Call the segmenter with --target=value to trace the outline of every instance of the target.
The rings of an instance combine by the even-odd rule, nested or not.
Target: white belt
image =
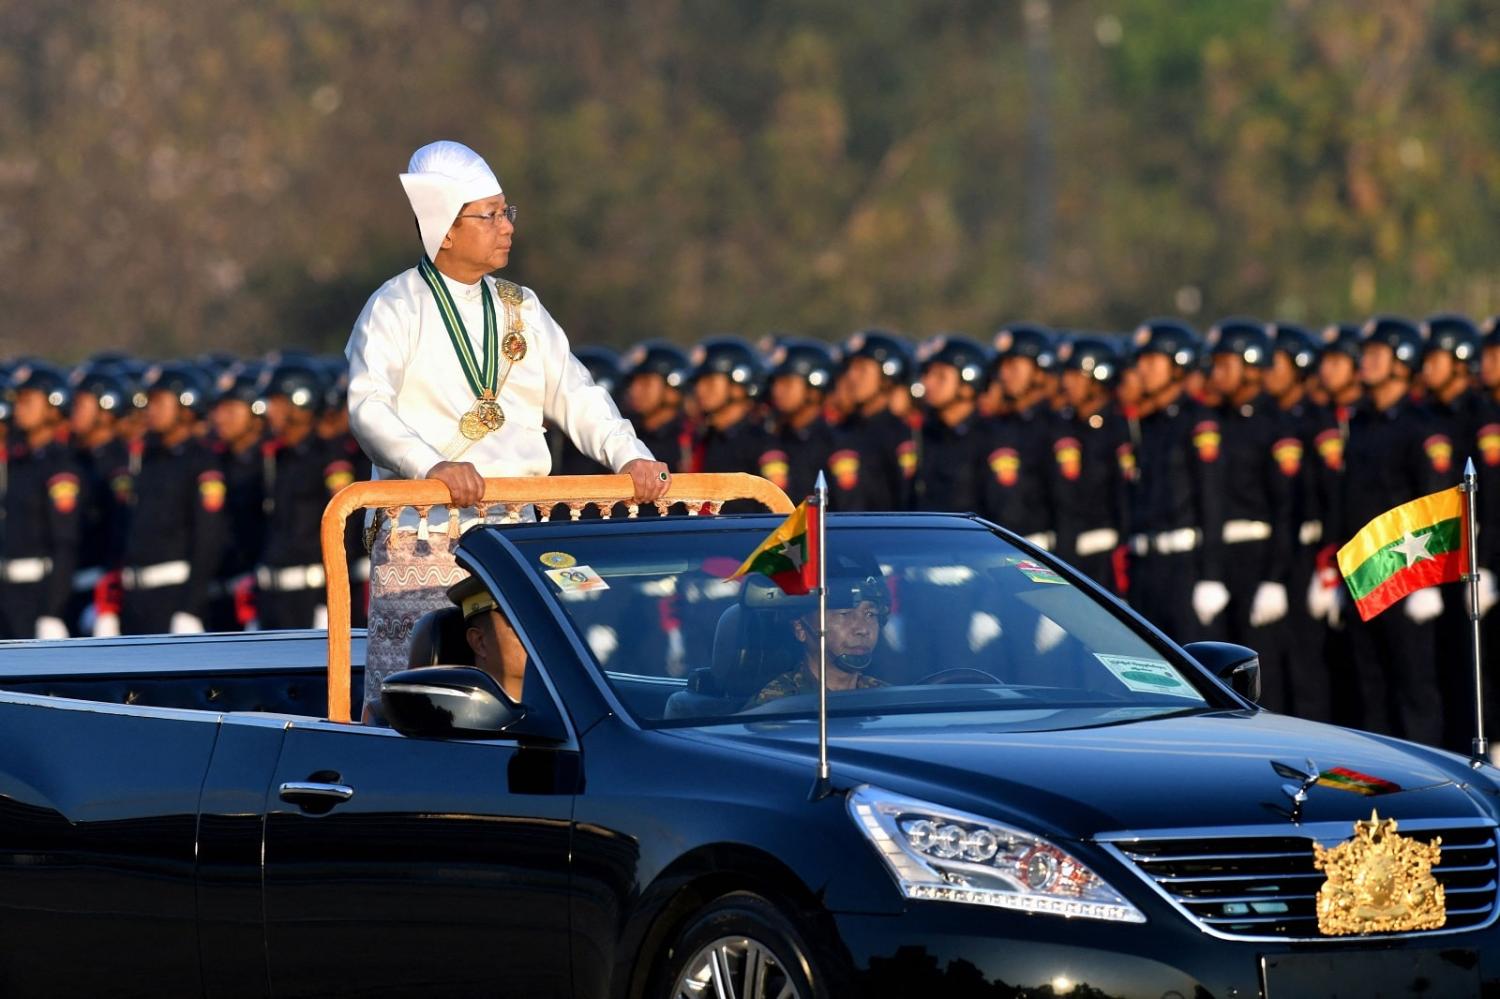
[[[1026,541],[1037,547],[1050,551],[1055,547],[1056,539],[1055,533],[1050,531],[1044,531],[1022,536]]]
[[[142,567],[125,567],[122,572],[122,587],[127,590],[152,589],[187,583],[191,576],[191,564],[186,560],[178,560]]]
[[[1187,553],[1198,549],[1201,539],[1201,532],[1196,528],[1187,527],[1174,530],[1160,532],[1153,535],[1139,534],[1131,536],[1131,548],[1136,555],[1143,556],[1152,553],[1163,555]]]
[[[1080,532],[1076,538],[1075,547],[1075,554],[1079,556],[1092,556],[1110,551],[1119,546],[1119,533],[1113,528],[1100,528]]]
[[[257,584],[261,590],[274,592],[299,591],[324,587],[326,576],[323,566],[318,564],[300,566],[276,567],[261,565],[256,567],[255,574]]]
[[[92,592],[105,574],[105,570],[101,566],[75,571],[72,581],[72,587],[75,592]]]
[[[6,559],[0,565],[0,578],[9,583],[34,583],[42,581],[51,571],[53,563],[50,558],[42,557]]]
[[[1301,524],[1298,533],[1298,538],[1301,545],[1306,546],[1316,545],[1322,541],[1324,528],[1322,521],[1318,520],[1309,520]]]
[[[1272,536],[1272,525],[1266,522],[1247,520],[1229,520],[1224,523],[1222,535],[1223,542],[1227,544],[1234,544],[1267,540]]]

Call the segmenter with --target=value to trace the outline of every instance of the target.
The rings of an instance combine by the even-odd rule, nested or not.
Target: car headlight
[[[1029,912],[1144,924],[1144,915],[1078,859],[1045,839],[988,819],[863,785],[848,796],[850,814],[892,872],[907,898],[974,904]]]

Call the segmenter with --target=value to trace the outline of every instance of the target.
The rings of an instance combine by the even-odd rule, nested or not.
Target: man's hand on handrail
[[[426,478],[441,481],[448,487],[453,504],[461,508],[475,506],[482,501],[485,490],[485,480],[472,463],[444,461],[436,464],[427,473]]]
[[[671,478],[668,467],[665,463],[636,458],[622,466],[621,472],[630,475],[634,492],[634,502],[638,504],[653,503],[665,495],[671,483]]]

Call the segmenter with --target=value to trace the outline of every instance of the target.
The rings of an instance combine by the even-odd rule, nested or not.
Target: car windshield
[[[1047,563],[974,525],[879,527],[833,516],[829,517],[827,662],[830,714],[862,716],[928,712],[1098,709],[1109,718],[1136,718],[1208,707],[1212,689],[1197,672],[1179,666],[1115,609]],[[645,726],[737,722],[817,711],[817,597],[789,594],[760,572],[729,578],[778,522],[769,518],[703,530],[600,533],[563,539],[554,532],[517,530],[510,537],[556,599],[623,705]]]

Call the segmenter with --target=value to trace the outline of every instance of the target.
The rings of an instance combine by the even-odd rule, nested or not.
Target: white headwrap
[[[435,259],[445,237],[464,204],[503,193],[499,181],[482,157],[466,146],[454,141],[440,140],[423,146],[413,153],[406,172],[400,178],[418,222],[424,249],[429,259]]]

